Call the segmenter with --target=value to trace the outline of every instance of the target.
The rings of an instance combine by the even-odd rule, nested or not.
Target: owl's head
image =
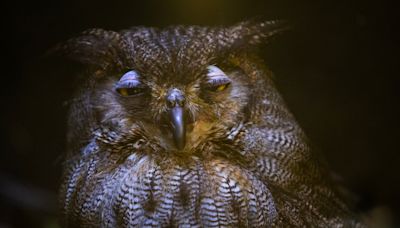
[[[119,141],[113,137],[118,135],[125,144],[131,140],[137,142],[139,138],[154,149],[183,154],[191,154],[204,150],[204,146],[211,146],[210,142],[229,138],[226,134],[238,134],[239,125],[249,121],[255,110],[251,107],[257,102],[257,91],[265,87],[265,72],[261,73],[256,58],[250,54],[257,46],[285,29],[282,22],[274,21],[264,22],[246,21],[230,27],[217,27],[213,28],[176,26],[163,29],[136,27],[119,32],[96,29],[84,32],[82,36],[70,40],[60,47],[72,58],[87,65],[88,69],[84,75],[87,82],[82,91],[90,102],[87,112],[95,124],[83,127],[92,128],[87,132],[93,132],[97,129],[109,132],[103,141]]]
[[[61,187],[62,211],[66,226],[77,227],[229,227],[292,227],[322,227],[345,226],[355,227],[347,208],[335,194],[326,175],[310,152],[306,137],[285,105],[271,80],[271,74],[256,55],[258,45],[267,41],[276,34],[286,29],[281,23],[246,21],[230,27],[175,26],[162,29],[138,27],[119,32],[107,31],[99,29],[89,30],[79,37],[68,41],[58,48],[87,67],[82,76],[84,82],[71,102],[68,137],[68,151],[65,165],[64,182]]]

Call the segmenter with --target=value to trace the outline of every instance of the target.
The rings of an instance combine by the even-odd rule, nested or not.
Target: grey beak
[[[181,150],[185,147],[186,139],[186,126],[184,116],[184,112],[183,107],[178,106],[174,106],[170,111],[170,115],[172,126],[172,130],[174,141],[175,144],[178,149]]]

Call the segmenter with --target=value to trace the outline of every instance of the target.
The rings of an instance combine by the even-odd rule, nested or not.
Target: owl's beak
[[[171,121],[173,137],[175,145],[177,149],[181,150],[185,147],[186,139],[186,127],[184,109],[185,102],[185,98],[182,91],[176,88],[172,88],[167,94],[166,98],[167,104],[170,109],[169,111],[170,113],[170,121]]]
[[[186,126],[184,116],[184,112],[183,107],[179,106],[174,106],[170,111],[170,115],[172,126],[172,130],[174,141],[175,144],[178,149],[181,150],[185,147],[186,139]]]

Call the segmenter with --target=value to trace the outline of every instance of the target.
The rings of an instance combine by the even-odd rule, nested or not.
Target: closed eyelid
[[[122,75],[122,76],[119,81],[116,82],[114,86],[115,91],[120,95],[124,97],[132,97],[138,95],[144,94],[147,91],[148,87],[144,84],[141,81],[139,75],[136,71],[132,70],[131,70]]]
[[[229,77],[227,76],[225,72],[224,72],[218,67],[214,65],[211,65],[207,67],[208,72],[207,75],[207,80],[206,78],[207,84],[208,84],[212,86],[216,86],[230,83],[231,81]]]
[[[119,81],[134,80],[140,81],[139,80],[140,76],[139,75],[136,71],[132,70],[129,71],[122,75],[122,76]]]
[[[223,77],[225,76],[226,78],[226,75],[221,69],[214,65],[211,65],[207,67],[208,72],[207,75],[208,77],[213,78]]]
[[[118,82],[116,83],[116,87],[119,88],[130,88],[140,86],[141,83],[139,79],[140,79],[139,75],[136,71],[132,70],[131,70],[122,75],[122,76]]]

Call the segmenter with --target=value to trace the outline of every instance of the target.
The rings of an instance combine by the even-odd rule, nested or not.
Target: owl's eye
[[[138,72],[132,70],[125,73],[116,84],[115,87],[116,91],[122,96],[129,96],[138,95],[144,93],[146,89],[146,87],[142,85],[141,81],[140,83]]]
[[[227,75],[219,68],[213,65],[211,65],[207,67],[208,72],[207,75],[207,77],[206,88],[211,91],[218,92],[222,91],[229,87],[231,81]]]

